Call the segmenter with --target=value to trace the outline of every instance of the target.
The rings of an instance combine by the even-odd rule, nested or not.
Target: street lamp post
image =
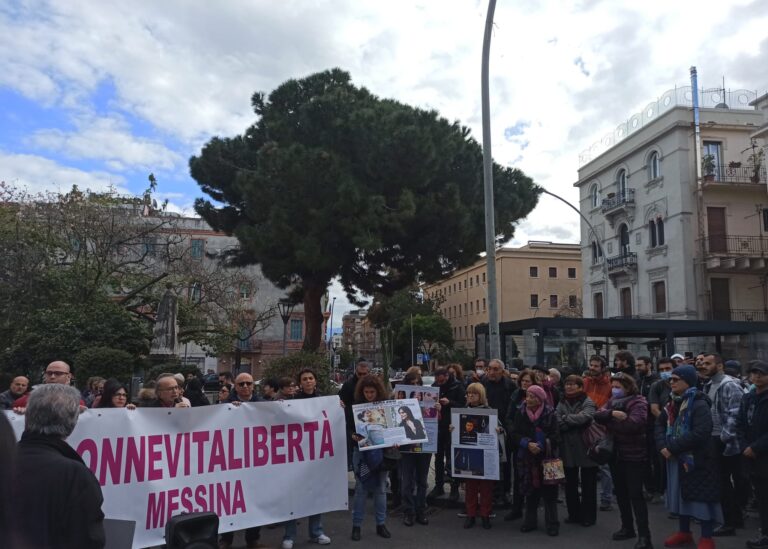
[[[333,338],[333,321],[334,309],[336,298],[337,297],[333,297],[330,309],[329,331],[328,342],[328,347],[331,348],[331,342]]]
[[[279,301],[277,305],[278,311],[282,320],[284,325],[283,340],[283,356],[286,356],[287,352],[287,325],[295,305],[294,303],[288,300],[284,299]]]

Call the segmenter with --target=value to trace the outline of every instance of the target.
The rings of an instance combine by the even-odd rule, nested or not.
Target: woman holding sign
[[[392,537],[385,524],[387,507],[386,502],[386,485],[387,471],[384,466],[383,451],[379,449],[369,450],[362,452],[358,447],[354,445],[352,460],[356,481],[352,513],[353,525],[351,539],[358,542],[361,538],[361,528],[365,513],[366,497],[369,492],[373,494],[376,518],[376,534],[386,539]],[[383,385],[379,378],[373,375],[367,375],[357,382],[355,390],[355,404],[373,403],[385,401],[388,397]],[[351,435],[355,442],[360,442],[366,438],[360,434],[356,433]]]
[[[422,451],[421,445],[409,445],[400,447],[402,453],[399,463],[401,481],[400,485],[402,497],[404,504],[404,517],[403,522],[405,526],[413,526],[414,521],[421,525],[428,525],[428,519],[425,514],[426,508],[426,500],[427,482],[432,453],[427,453]],[[421,375],[414,373],[405,375],[403,384],[409,385],[422,386]]]
[[[529,532],[537,529],[537,510],[540,499],[544,499],[546,531],[549,536],[559,535],[559,524],[557,510],[558,485],[546,485],[543,472],[545,459],[554,456],[558,450],[559,434],[557,419],[554,410],[548,403],[548,396],[544,389],[536,384],[527,388],[525,400],[513,422],[511,437],[516,453],[517,469],[520,480],[521,492],[525,499],[525,513],[521,532]]]

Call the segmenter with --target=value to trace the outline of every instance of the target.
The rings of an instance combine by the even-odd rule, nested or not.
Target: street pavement
[[[387,526],[393,536],[389,540],[376,536],[372,500],[368,498],[366,515],[362,528],[362,540],[358,542],[350,540],[351,526],[351,511],[324,513],[323,520],[325,532],[332,540],[331,547],[358,549],[391,549],[395,547],[414,547],[425,549],[463,548],[477,546],[512,546],[516,548],[534,548],[539,549],[571,547],[581,547],[593,549],[632,549],[636,540],[616,542],[611,540],[611,534],[620,528],[618,509],[614,503],[614,510],[609,512],[599,512],[596,526],[586,528],[579,525],[562,524],[566,512],[563,504],[558,509],[561,524],[559,537],[548,537],[543,529],[543,509],[539,510],[539,530],[524,534],[520,532],[521,521],[505,522],[502,518],[506,511],[501,509],[492,521],[492,530],[483,530],[479,522],[470,530],[463,529],[464,519],[456,515],[463,510],[463,505],[449,502],[444,498],[439,498],[428,510],[430,522],[428,526],[415,525],[409,528],[402,524],[402,511],[390,510]],[[652,540],[656,549],[663,549],[663,540],[676,531],[677,521],[669,519],[663,504],[649,505]],[[734,537],[716,538],[716,549],[744,549],[746,540],[757,536],[758,522],[755,513],[747,516],[746,527]],[[264,527],[261,542],[264,547],[279,548],[282,540],[283,527],[272,528]],[[308,541],[306,520],[299,523],[298,535],[293,548],[318,547]],[[233,549],[246,547],[241,534],[237,534]],[[698,542],[699,526],[694,524],[694,537]]]

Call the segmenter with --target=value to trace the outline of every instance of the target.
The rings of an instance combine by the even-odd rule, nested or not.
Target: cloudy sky
[[[378,95],[437,110],[445,117],[462,121],[480,138],[480,61],[486,2],[474,0],[225,0],[217,3],[200,0],[99,0],[0,0],[0,180],[31,190],[67,190],[73,183],[85,188],[140,193],[147,185],[147,174],[153,171],[159,182],[159,197],[169,199],[174,209],[191,213],[192,201],[201,194],[188,173],[187,161],[212,135],[233,136],[254,122],[249,99],[255,90],[268,92],[285,80],[338,66],[350,72],[356,84],[365,86]],[[498,0],[491,54],[491,103],[494,158],[497,162],[521,168],[540,184],[574,202],[579,153],[671,87],[688,84],[688,67],[697,65],[702,86],[743,88],[765,93],[768,89],[768,2],[764,0],[644,0]],[[578,242],[578,217],[553,199],[544,196],[536,210],[519,225],[513,245],[530,239]],[[336,325],[348,304],[338,292]]]

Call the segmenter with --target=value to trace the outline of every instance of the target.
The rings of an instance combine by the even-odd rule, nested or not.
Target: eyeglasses
[[[253,382],[249,382],[245,381],[246,382],[239,382],[238,381],[237,386],[242,387],[252,386],[253,384]]]
[[[59,377],[61,376],[70,375],[70,372],[54,371],[46,371],[45,370],[44,375],[50,377]]]

